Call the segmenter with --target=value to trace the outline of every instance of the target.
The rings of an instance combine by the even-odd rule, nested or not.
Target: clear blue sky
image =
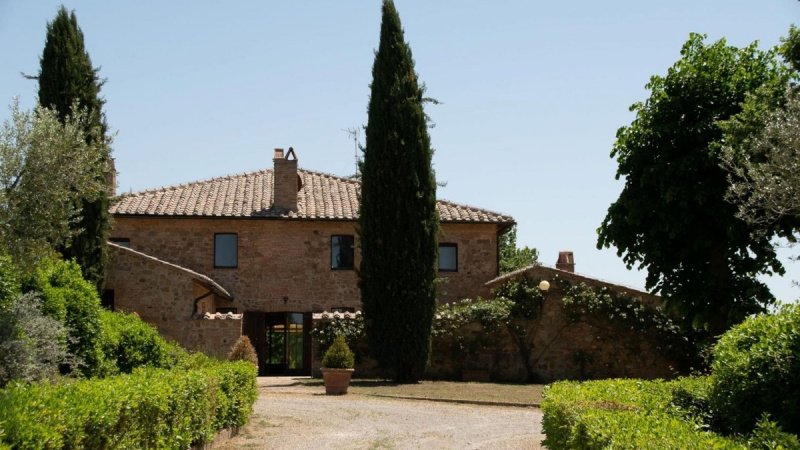
[[[645,274],[627,271],[614,250],[595,250],[596,230],[623,185],[614,179],[616,165],[609,155],[617,128],[631,122],[630,104],[648,97],[644,86],[652,74],[662,74],[678,59],[680,47],[692,31],[742,46],[757,39],[765,49],[776,44],[792,23],[800,23],[800,2],[793,0],[572,1],[568,2],[395,0],[422,79],[441,104],[426,109],[437,125],[431,132],[437,178],[446,184],[438,197],[511,214],[518,221],[518,243],[539,248],[542,262],[553,265],[559,250],[574,250],[578,272],[641,288]],[[380,0],[360,0],[275,2],[157,1],[118,2],[96,1],[64,1],[65,6],[76,11],[93,63],[101,68],[108,123],[118,132],[114,146],[120,191],[138,190],[270,167],[273,147],[295,147],[302,167],[346,176],[354,173],[354,148],[344,129],[365,125],[372,62],[379,38]],[[21,78],[20,72],[36,75],[48,21],[54,17],[60,1],[0,0],[0,101],[8,103],[17,95],[25,108],[35,105],[37,83]],[[778,297],[791,301],[800,293],[789,280],[800,279],[800,263],[788,262],[789,276],[768,281]],[[10,117],[6,108],[0,119]]]

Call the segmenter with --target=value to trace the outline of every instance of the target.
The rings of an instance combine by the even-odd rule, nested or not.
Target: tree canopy
[[[107,184],[105,189],[83,192],[79,200],[80,211],[76,221],[71,224],[72,236],[59,249],[66,258],[75,258],[81,267],[85,277],[99,288],[103,281],[107,256],[106,244],[111,220],[108,211],[109,202],[108,197],[112,187],[108,185],[108,171],[113,170],[110,164],[110,141],[107,137],[107,127],[102,107],[105,102],[100,96],[100,89],[103,83],[98,76],[98,69],[93,67],[88,53],[85,49],[83,33],[78,25],[76,15],[62,6],[53,21],[47,24],[47,35],[44,49],[40,60],[39,85],[39,103],[43,106],[54,110],[62,122],[72,113],[72,106],[76,104],[84,113],[84,133],[87,144],[99,146],[105,153],[104,157],[95,161],[100,172],[95,171],[99,183]]]
[[[741,112],[743,103],[749,94],[759,92],[768,97],[778,96],[786,86],[789,71],[776,58],[774,52],[759,51],[755,43],[742,49],[727,45],[724,39],[713,43],[705,43],[705,36],[692,34],[681,50],[681,58],[662,76],[653,76],[647,86],[651,93],[650,98],[631,107],[636,116],[631,125],[620,128],[611,154],[618,162],[617,178],[624,178],[625,184],[620,196],[610,207],[599,229],[598,248],[614,246],[627,265],[647,269],[647,288],[666,297],[667,305],[684,319],[683,325],[703,328],[716,335],[774,301],[767,287],[755,277],[760,274],[784,273],[768,237],[752,235],[750,225],[736,216],[736,207],[724,199],[730,183],[726,172],[720,166],[723,133],[722,122]]]
[[[538,250],[535,248],[530,248],[526,246],[521,248],[517,247],[517,227],[515,224],[511,229],[499,236],[498,251],[499,249],[499,273],[503,274],[532,265],[538,264]]]
[[[385,369],[391,372],[398,382],[415,382],[422,376],[429,357],[431,325],[436,303],[435,279],[439,229],[436,208],[436,181],[431,165],[432,153],[423,106],[423,90],[418,82],[410,49],[405,40],[398,13],[390,0],[384,0],[380,44],[374,60],[361,181],[359,232],[362,258],[359,277],[365,325],[371,352]]]
[[[104,185],[98,182],[102,160],[106,154],[101,145],[87,143],[84,132],[87,122],[80,110],[66,117],[64,123],[60,122],[56,112],[40,107],[35,111],[21,111],[16,100],[11,106],[11,119],[5,121],[0,132],[0,241],[3,247],[24,270],[30,269],[43,257],[53,252],[53,248],[63,245],[76,233],[71,226],[79,215],[78,207],[80,198],[87,193],[91,194],[104,189]]]

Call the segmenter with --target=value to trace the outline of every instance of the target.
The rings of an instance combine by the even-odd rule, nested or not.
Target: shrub
[[[331,345],[325,353],[322,360],[322,367],[327,368],[354,368],[354,356],[347,344],[343,336],[337,336]]]
[[[5,433],[0,440],[14,449],[49,449],[72,448],[100,449],[113,448],[152,448],[185,449],[191,445],[207,442],[222,428],[243,426],[246,422],[257,394],[254,366],[246,362],[224,363],[210,361],[206,357],[202,368],[165,370],[148,368],[137,370],[132,373],[103,379],[95,379],[56,384],[45,383],[28,385],[14,384],[0,391],[0,427]]]
[[[35,291],[41,294],[42,302],[42,311],[47,315],[64,323],[69,333],[68,344],[68,352],[81,360],[81,372],[87,376],[104,374],[107,369],[101,347],[101,327],[99,319],[100,301],[93,285],[83,279],[80,267],[73,261],[50,260],[44,259],[23,288],[27,291]]]
[[[343,335],[351,348],[355,348],[359,340],[365,336],[363,316],[359,314],[352,318],[335,317],[328,320],[321,321],[317,323],[311,333],[319,345],[318,350],[321,354],[325,353],[337,336]]]
[[[800,434],[800,306],[788,305],[776,314],[753,317],[734,327],[722,336],[713,351],[712,371],[714,377],[709,400],[732,431],[742,433],[752,431],[764,412],[786,432]]]
[[[557,382],[546,388],[542,405],[544,431],[547,437],[544,443],[550,449],[574,449],[615,448],[626,449],[745,448],[743,444],[703,430],[703,425],[690,415],[678,418],[671,410],[673,392],[678,388],[690,393],[700,390],[706,381],[701,378],[685,378],[667,382],[621,379],[585,382]]]
[[[4,312],[10,307],[12,302],[17,298],[21,290],[18,271],[16,267],[9,256],[3,255],[0,258],[0,313]]]
[[[234,343],[228,356],[228,361],[247,361],[258,367],[258,358],[255,350],[251,342],[248,337],[243,335]]]
[[[174,351],[174,345],[167,342],[152,325],[146,323],[134,314],[101,310],[99,315],[102,332],[102,350],[108,366],[107,373],[129,373],[138,367],[169,368],[174,362],[171,355]]]
[[[39,299],[33,294],[17,295],[17,297],[0,316],[0,388],[12,380],[19,380],[29,382],[56,377],[59,372],[59,366],[67,361],[65,341],[66,331],[60,322],[42,314]]]

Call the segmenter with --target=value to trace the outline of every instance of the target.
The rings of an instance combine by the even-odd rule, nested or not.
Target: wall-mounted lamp
[[[545,294],[549,291],[550,285],[550,283],[546,280],[542,280],[539,284],[538,286],[544,295]]]
[[[289,299],[288,296],[284,296],[282,299],[285,306],[287,304]]]

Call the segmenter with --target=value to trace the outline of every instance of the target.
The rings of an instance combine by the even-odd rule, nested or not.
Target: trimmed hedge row
[[[551,449],[589,449],[604,448],[627,449],[686,449],[695,448],[736,449],[748,447],[733,440],[703,430],[704,425],[691,415],[683,414],[673,402],[676,391],[693,393],[706,390],[709,382],[707,378],[694,377],[667,381],[647,381],[632,379],[619,379],[584,382],[558,382],[546,387],[542,404],[544,431],[547,437],[544,443]]]
[[[257,395],[255,366],[247,362],[222,363],[198,357],[187,358],[188,367],[176,367],[172,370],[150,368],[136,369],[132,374],[70,382],[11,385],[0,392],[0,449],[4,444],[16,449],[135,449],[148,448],[185,450],[189,445],[210,441],[221,428],[242,426],[246,423]]]

